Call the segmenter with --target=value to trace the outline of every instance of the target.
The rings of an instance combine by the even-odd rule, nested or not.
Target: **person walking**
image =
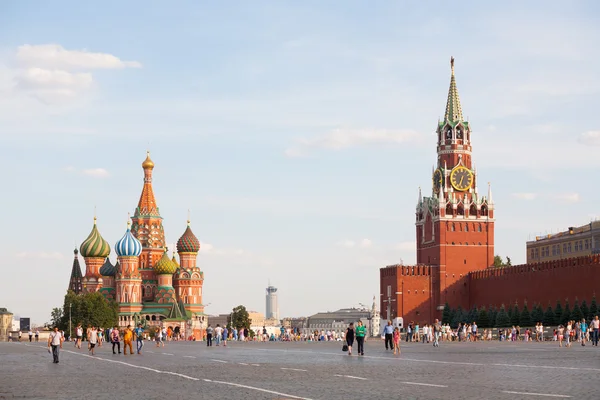
[[[383,330],[382,335],[384,337],[386,350],[388,350],[388,343],[389,345],[389,349],[392,350],[394,349],[392,339],[393,341],[393,336],[394,328],[392,325],[392,321],[388,320],[386,325]]]
[[[394,354],[396,354],[400,355],[400,344],[399,346],[400,340],[400,332],[398,327],[396,327],[393,332],[393,338],[394,350]]]
[[[214,337],[216,341],[216,346],[219,346],[221,341],[223,329],[220,327],[220,324],[217,324],[216,328],[214,330]]]
[[[226,347],[227,345],[228,334],[229,334],[228,330],[226,326],[224,326],[223,329],[222,337],[223,345],[224,346]]]
[[[82,340],[83,336],[83,329],[81,325],[81,323],[79,323],[76,329],[76,336],[75,347],[81,349]]]
[[[133,349],[132,345],[133,339],[133,332],[131,329],[131,325],[128,325],[123,335],[124,345],[123,344],[123,349],[124,355],[128,355],[127,350],[129,347],[129,354],[133,356]]]
[[[98,331],[96,327],[93,327],[90,332],[88,337],[89,345],[89,352],[90,350],[92,356],[95,355],[95,348],[98,342]]]
[[[439,347],[439,339],[441,332],[441,327],[440,323],[438,319],[435,319],[435,322],[432,327],[433,330],[434,340],[433,346],[435,347]],[[474,331],[475,333],[476,331],[476,327]]]
[[[592,345],[597,346],[598,346],[600,327],[600,320],[598,315],[596,315],[594,319],[592,321],[590,325],[590,330],[592,334]]]
[[[33,331],[32,333],[31,328],[28,332],[29,340],[29,342],[32,342],[33,336]]]
[[[356,327],[355,331],[358,348],[358,354],[360,355],[364,355],[364,344],[366,332],[366,328],[363,324],[363,322],[359,320]]]
[[[111,337],[112,347],[113,354],[117,354],[115,352],[115,346],[117,347],[119,355],[121,352],[119,331],[119,330],[117,326],[115,326],[112,331],[111,333]]]
[[[140,323],[135,330],[135,332],[137,352],[138,356],[141,352],[144,342],[143,344],[143,337],[144,331],[142,327],[142,324]]]
[[[206,331],[207,335],[207,347],[211,347],[212,345],[212,341],[213,331],[214,331],[211,325],[209,324]]]
[[[353,346],[355,336],[354,323],[351,322],[348,327],[346,333],[346,342],[348,346],[348,355],[352,355],[352,344]]]
[[[39,331],[36,327],[35,334],[35,342],[39,342]]]
[[[59,363],[59,350],[62,346],[64,339],[62,335],[59,331],[57,326],[55,326],[54,331],[50,333],[48,340],[48,345],[49,351],[51,347],[53,358],[53,363]]]

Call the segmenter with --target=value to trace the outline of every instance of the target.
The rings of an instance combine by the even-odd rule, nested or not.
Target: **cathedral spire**
[[[82,291],[82,274],[78,256],[78,250],[76,247],[74,250],[74,259],[72,269],[69,286],[69,290],[72,290],[76,294],[80,294]]]
[[[153,191],[152,182],[152,175],[154,167],[154,163],[150,158],[150,153],[148,150],[146,159],[142,164],[144,171],[144,185],[138,204],[138,206],[134,214],[135,217],[142,217],[146,216],[155,217],[160,217],[159,209],[158,209]]]
[[[449,89],[447,102],[444,120],[444,122],[450,122],[454,124],[463,121],[462,109],[456,83],[454,69],[454,57],[451,57],[451,80]]]

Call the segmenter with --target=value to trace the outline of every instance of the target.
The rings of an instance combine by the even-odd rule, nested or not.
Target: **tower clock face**
[[[432,178],[433,184],[433,189],[436,194],[439,193],[440,187],[441,186],[443,181],[442,182],[443,177],[442,172],[440,169],[436,169],[434,173]]]
[[[469,189],[473,183],[473,173],[467,168],[463,166],[458,166],[453,169],[450,175],[450,181],[455,190],[461,191],[465,191]]]

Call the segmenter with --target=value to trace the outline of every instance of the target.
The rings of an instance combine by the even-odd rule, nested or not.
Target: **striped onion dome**
[[[175,273],[178,267],[177,264],[173,263],[171,259],[168,257],[167,250],[165,250],[164,254],[158,262],[154,266],[154,270],[156,274],[161,275],[171,275]]]
[[[127,231],[124,235],[115,245],[115,251],[119,257],[136,257],[140,255],[142,250],[142,244],[138,239],[134,237],[130,230],[130,222],[128,221]]]
[[[197,253],[200,249],[200,243],[196,236],[193,233],[190,226],[190,220],[187,221],[188,225],[184,233],[180,238],[177,243],[177,250],[179,253],[183,253],[187,252],[192,253]]]
[[[115,276],[116,272],[116,266],[112,265],[112,264],[109,258],[107,257],[105,262],[99,271],[102,276]]]
[[[92,257],[105,258],[109,255],[111,250],[109,245],[107,241],[103,239],[99,232],[97,228],[96,221],[96,217],[94,217],[94,223],[93,228],[91,232],[85,241],[81,244],[80,249],[81,255],[85,258]]]

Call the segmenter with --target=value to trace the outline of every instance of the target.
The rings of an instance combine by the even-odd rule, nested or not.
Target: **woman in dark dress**
[[[347,327],[346,336],[346,342],[348,346],[348,355],[352,355],[352,346],[354,342],[355,336],[354,324],[350,323],[348,329]]]

